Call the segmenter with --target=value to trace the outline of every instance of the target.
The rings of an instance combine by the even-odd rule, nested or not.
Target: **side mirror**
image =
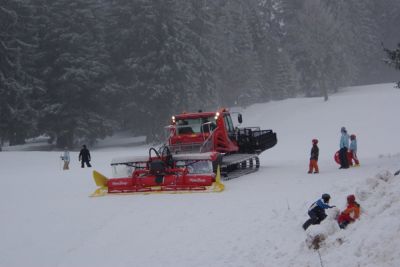
[[[240,112],[238,115],[238,121],[240,125],[243,121],[242,116],[242,115]]]

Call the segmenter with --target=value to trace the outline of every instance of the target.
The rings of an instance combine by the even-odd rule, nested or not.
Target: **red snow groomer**
[[[276,145],[277,141],[276,133],[271,130],[261,130],[260,127],[251,127],[239,128],[234,126],[229,109],[222,108],[216,112],[204,112],[200,111],[196,113],[183,113],[178,115],[172,116],[171,123],[167,128],[169,132],[168,146],[172,154],[217,152],[221,155],[213,161],[214,171],[216,172],[215,166],[221,165],[222,180],[228,180],[252,172],[257,171],[260,165],[258,155],[264,151]],[[242,124],[242,115],[238,112],[238,122]]]
[[[200,192],[220,192],[224,190],[224,186],[221,182],[221,176],[225,181],[252,172],[257,171],[260,165],[258,155],[264,151],[274,146],[277,142],[276,134],[271,130],[261,130],[257,127],[238,128],[234,126],[230,113],[227,109],[221,109],[216,112],[183,113],[172,117],[171,123],[168,127],[168,144],[163,146],[158,150],[149,148],[149,156],[143,157],[114,158],[111,164],[115,178],[108,178],[97,172],[93,171],[93,177],[98,188],[91,196],[101,196],[109,194],[140,194],[163,193]],[[242,123],[242,116],[238,113],[238,122]]]
[[[139,194],[162,193],[201,192],[220,192],[224,190],[224,186],[220,181],[220,176],[219,167],[217,167],[217,172],[214,173],[215,168],[213,164],[219,156],[218,152],[201,153],[186,155],[187,154],[172,155],[167,147],[163,146],[160,152],[153,148],[150,148],[148,157],[130,157],[113,159],[111,165],[113,168],[114,176],[120,178],[113,178],[109,179],[96,171],[92,172],[96,184],[99,188],[90,196],[103,196],[109,194]]]

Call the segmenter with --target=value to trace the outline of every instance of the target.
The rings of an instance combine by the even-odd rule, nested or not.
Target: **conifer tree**
[[[98,138],[102,138],[111,133],[112,123],[107,117],[105,101],[108,92],[105,86],[105,80],[109,72],[107,61],[107,56],[101,37],[102,30],[94,12],[95,1],[81,0],[69,1],[65,0],[51,1],[43,0],[41,4],[42,9],[37,9],[40,15],[40,47],[40,55],[38,59],[38,67],[46,92],[43,111],[41,114],[40,129],[56,140],[56,144],[60,147],[66,146],[72,146],[79,141],[93,143]]]
[[[385,48],[384,49],[384,50],[386,53],[388,59],[386,60],[386,64],[387,63],[392,66],[396,69],[400,70],[400,43],[397,45],[398,47],[399,48],[392,50]]]
[[[392,50],[385,48],[384,47],[384,52],[385,50],[387,56],[387,60],[385,60],[386,63],[392,66],[396,69],[400,70],[400,43],[398,43],[398,48],[393,50]],[[397,86],[399,89],[400,87],[400,81],[398,81]]]
[[[36,114],[31,102],[34,89],[34,84],[33,79],[30,75],[29,63],[32,63],[28,56],[34,48],[32,36],[31,17],[31,11],[27,2],[14,0],[5,0],[0,3],[0,140],[2,144],[7,139],[11,145],[24,143],[26,138],[33,134],[35,127],[35,116]]]
[[[167,124],[170,114],[191,108],[199,108],[212,102],[213,86],[213,76],[211,62],[211,48],[205,36],[210,32],[203,6],[195,1],[160,1],[156,0],[128,1],[113,1],[112,10],[109,15],[110,26],[107,30],[108,42],[111,51],[112,65],[117,74],[116,82],[125,94],[126,108],[120,112],[126,114],[123,118],[123,124],[137,133],[146,134],[150,141],[162,132],[162,127]],[[137,125],[145,125],[138,129]]]

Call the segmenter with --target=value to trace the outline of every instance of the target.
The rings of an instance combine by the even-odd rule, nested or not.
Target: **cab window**
[[[229,133],[230,132],[234,132],[234,128],[232,120],[230,115],[228,114],[224,116],[224,120],[225,126]]]
[[[204,118],[184,119],[178,119],[176,122],[177,135],[184,134],[196,134],[213,130],[215,127],[215,118],[213,117],[202,117]]]

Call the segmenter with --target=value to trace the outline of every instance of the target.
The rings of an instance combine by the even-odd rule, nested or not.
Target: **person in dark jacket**
[[[317,139],[313,139],[312,142],[313,145],[311,150],[311,154],[309,166],[309,170],[308,173],[310,174],[314,172],[315,173],[319,173],[318,161],[319,153],[319,149],[317,145],[318,144],[318,140]]]
[[[321,199],[318,200],[311,205],[308,211],[308,215],[311,217],[303,224],[303,229],[305,230],[311,225],[313,225],[320,224],[327,216],[325,212],[325,209],[336,207],[328,205],[330,199],[330,195],[326,193],[322,195]]]
[[[349,136],[345,127],[342,127],[341,129],[340,148],[339,152],[340,164],[340,169],[348,169],[349,167],[348,156],[349,140]]]
[[[90,153],[86,146],[87,145],[83,145],[79,155],[79,159],[81,162],[81,167],[84,168],[84,164],[86,163],[87,167],[91,167],[90,160],[91,162],[91,158]]]

